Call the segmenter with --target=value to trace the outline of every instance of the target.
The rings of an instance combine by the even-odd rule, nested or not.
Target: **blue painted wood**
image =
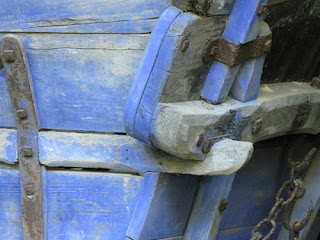
[[[48,34],[40,35],[19,35],[26,49],[35,90],[35,97],[37,102],[41,129],[58,129],[109,132],[124,132],[123,119],[123,110],[126,98],[142,57],[145,46],[149,35],[67,35],[52,35]],[[0,102],[0,107],[5,110],[4,114],[0,114],[0,123],[4,126],[15,126],[11,121],[13,117],[11,103],[7,100]],[[8,96],[8,89],[0,87],[0,95]],[[1,71],[0,84],[6,82],[5,75]]]
[[[241,67],[230,91],[230,95],[234,98],[242,102],[245,102],[253,100],[257,98],[260,87],[260,82],[263,68],[265,59],[265,56],[262,57],[250,59],[245,62]],[[266,34],[271,34],[270,28],[266,22],[262,22],[260,26],[259,36],[268,35]]]
[[[150,113],[146,112],[140,104],[144,93],[144,91],[148,82],[164,37],[168,29],[173,21],[182,11],[174,7],[170,7],[163,13],[153,31],[150,38],[146,54],[139,69],[139,72],[134,82],[131,90],[129,94],[125,111],[124,121],[125,123],[126,132],[132,136],[134,136],[143,141],[147,143],[149,142],[149,132],[148,128],[151,118]],[[139,129],[139,124],[145,124],[147,125]],[[141,120],[136,127],[136,122],[137,118]],[[140,132],[136,132],[136,129],[140,130]],[[145,118],[147,120],[142,120]]]
[[[257,12],[261,3],[265,3],[265,0],[241,0],[235,2],[233,8],[231,12],[224,32],[222,36],[223,37],[228,40],[235,43],[245,43],[253,40],[257,37],[259,30],[260,24],[262,19],[258,16]],[[202,90],[201,96],[205,99],[215,104],[220,103],[225,101],[227,97],[235,79],[240,67],[239,65],[232,67],[226,65],[219,62],[215,61],[212,65]]]
[[[265,56],[261,56],[263,57],[250,59],[243,64],[242,65],[235,79],[230,92],[230,96],[239,101],[244,102],[255,100],[258,96],[259,91],[260,87],[260,81],[262,73],[264,63],[265,59]]]
[[[22,218],[20,182],[20,177],[19,170],[17,166],[7,166],[1,164],[0,167],[0,233],[1,239],[20,240],[22,239]]]
[[[226,229],[237,228],[248,226],[254,226],[263,219],[267,217],[269,212],[274,204],[275,195],[281,185],[286,179],[281,179],[281,173],[288,170],[285,165],[285,161],[282,161],[283,151],[281,145],[280,147],[260,148],[256,148],[252,158],[248,164],[238,171],[233,182],[233,185],[229,195],[228,203],[229,203],[228,207],[225,211],[220,226],[220,230]]]
[[[111,239],[118,240],[125,239],[125,234],[134,208],[138,198],[142,177],[133,175],[102,172],[72,171],[57,171],[51,170],[46,172],[47,192],[47,215],[48,239],[53,240],[76,239],[74,240],[87,239]]]
[[[199,186],[196,197],[186,230],[184,234],[184,239],[187,240],[208,240],[215,239],[217,233],[219,228],[220,223],[223,213],[219,211],[219,207],[220,203],[223,199],[227,200],[231,189],[235,174],[227,176],[202,177]]]
[[[143,240],[169,238],[182,235],[186,226],[194,197],[198,183],[197,177],[184,175],[179,176],[171,174],[146,173],[144,179],[139,198],[127,232],[127,237],[128,237],[134,240]]]
[[[17,155],[17,131],[13,129],[0,129],[0,162],[3,162],[9,164],[13,164],[18,162]]]
[[[170,0],[130,0],[126,1],[106,0],[97,0],[93,1],[79,0],[54,1],[48,0],[40,1],[34,0],[30,1],[8,0],[3,0],[0,12],[0,28],[1,32],[52,32],[57,33],[61,32],[84,33],[147,33],[151,32],[157,19],[165,9],[171,5]]]

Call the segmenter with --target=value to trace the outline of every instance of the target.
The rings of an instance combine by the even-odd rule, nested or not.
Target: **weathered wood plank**
[[[234,0],[222,0],[214,1],[200,0],[196,1],[190,0],[172,0],[173,4],[179,8],[185,11],[189,11],[193,12],[197,14],[208,16],[221,15],[225,15],[230,13],[233,6]]]
[[[170,174],[146,173],[144,179],[139,198],[127,232],[128,237],[134,240],[139,240],[160,239],[183,235],[184,230],[186,226],[196,190],[198,184],[197,177],[191,176],[181,176]]]
[[[49,129],[58,129],[109,132],[124,132],[123,121],[123,110],[126,97],[141,60],[148,37],[148,35],[64,35],[37,34],[33,35],[19,34],[26,49],[34,85],[34,89],[40,120],[40,128]],[[14,127],[11,103],[10,103],[7,89],[5,75],[1,71],[0,80],[0,97],[5,101],[0,101],[0,107],[4,110],[0,116],[0,125]]]
[[[125,234],[134,208],[137,201],[141,183],[143,178],[139,176],[124,174],[115,174],[104,172],[66,171],[55,171],[51,170],[47,172],[46,180],[47,186],[47,215],[48,239],[52,240],[69,239],[73,239],[77,240],[84,239],[125,239]]]
[[[22,239],[23,232],[22,231],[22,218],[20,182],[20,177],[19,170],[17,166],[7,166],[1,164],[0,167],[0,233],[1,239],[20,240]]]
[[[17,162],[17,134],[16,130],[12,129],[0,129],[0,162],[3,162],[9,164],[13,164]]]
[[[220,226],[220,222],[222,218],[224,210],[219,209],[220,205],[223,200],[227,201],[232,185],[234,178],[235,174],[227,176],[205,177],[201,178],[199,186],[193,207],[186,230],[185,229],[184,238],[186,240],[208,240],[215,239],[217,233]]]
[[[147,33],[151,32],[157,19],[166,8],[172,3],[168,0],[130,0],[126,1],[108,0],[97,0],[93,1],[79,0],[54,1],[48,0],[40,1],[34,0],[30,1],[8,0],[2,0],[0,12],[0,32],[61,32],[84,33]]]
[[[231,140],[222,141],[214,147],[210,157],[203,161],[185,161],[152,148],[128,136],[102,134],[50,132],[39,132],[39,155],[40,161],[44,166],[59,167],[100,168],[105,169],[110,169],[115,171],[140,173],[147,172],[161,172],[185,174],[198,175],[228,175],[238,170],[251,156],[253,149],[247,153],[247,143],[243,142],[235,142]],[[231,157],[235,155],[239,157],[235,160]],[[236,144],[239,146],[233,147],[231,152],[230,148]]]
[[[254,142],[294,133],[303,133],[316,134],[320,132],[319,110],[320,100],[320,91],[313,88],[307,83],[287,82],[289,83],[273,84],[265,85],[261,87],[258,98],[256,100],[244,103],[231,99],[224,103],[219,105],[212,105],[202,101],[195,101],[172,103],[164,103],[160,104],[155,115],[150,131],[152,137],[151,141],[154,146],[162,150],[184,159],[203,159],[204,157],[200,147],[196,145],[197,140],[200,134],[204,134],[205,139],[225,134],[229,134],[231,139],[235,139],[243,141]],[[259,117],[262,121],[262,125],[253,130],[253,125]]]

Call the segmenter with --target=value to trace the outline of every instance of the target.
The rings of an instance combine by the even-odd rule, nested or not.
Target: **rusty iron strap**
[[[250,58],[256,58],[264,55],[269,52],[270,52],[271,48],[272,39],[272,35],[271,33],[264,36],[259,36],[256,40],[243,44],[236,44],[227,40],[223,38],[217,38],[210,42],[205,49],[203,57],[203,61],[206,63],[212,62],[214,59],[225,64],[232,67],[244,62],[246,60]]]
[[[22,45],[18,39],[11,34],[3,38],[1,49],[1,57],[2,63],[6,76],[8,82],[10,95],[15,114],[17,131],[18,131],[18,153],[21,182],[22,211],[23,229],[23,239],[28,240],[44,240],[43,219],[43,204],[42,191],[41,168],[38,157],[38,121],[32,93],[32,85],[25,52]]]

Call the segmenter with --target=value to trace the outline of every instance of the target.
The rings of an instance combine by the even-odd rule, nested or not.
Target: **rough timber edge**
[[[228,139],[223,140],[214,146],[211,157],[204,161],[184,161],[175,157],[151,148],[128,136],[101,134],[59,132],[39,132],[39,152],[40,162],[44,165],[50,167],[94,168],[97,169],[108,169],[112,171],[138,173],[153,172],[182,174],[199,175],[228,175],[234,173],[243,166],[251,157],[253,151],[253,147],[251,143],[243,142],[238,142]]]
[[[319,110],[320,100],[320,91],[310,87],[308,83],[303,83],[290,82],[286,83],[263,85],[256,100],[244,103],[231,99],[220,105],[213,105],[200,101],[194,101],[174,103],[160,104],[154,118],[151,128],[152,144],[157,148],[183,159],[196,159],[201,160],[207,157],[196,144],[199,135],[204,134],[205,139],[223,134],[229,134],[231,139],[250,142],[255,142],[280,136],[297,133],[301,133],[316,134],[320,132]],[[262,124],[255,134],[253,126],[258,119],[262,119]]]

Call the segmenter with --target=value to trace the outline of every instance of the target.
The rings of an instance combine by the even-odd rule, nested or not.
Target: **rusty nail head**
[[[264,51],[266,52],[270,52],[272,44],[272,39],[271,41],[270,39],[266,41],[264,45]]]
[[[266,4],[262,3],[259,7],[258,11],[258,15],[260,16],[265,14],[267,9],[267,8]]]
[[[311,86],[312,87],[317,89],[320,90],[320,78],[318,77],[314,77],[316,78],[313,78],[310,84]]]
[[[202,148],[202,152],[205,153],[209,153],[214,143],[214,140],[208,139],[204,141]]]
[[[32,182],[28,182],[25,187],[25,191],[27,195],[33,195],[35,192],[34,184]]]
[[[227,207],[228,203],[226,199],[224,199],[220,202],[219,207],[219,211],[221,212],[225,211],[225,210]]]
[[[31,146],[26,146],[22,147],[22,154],[26,157],[32,157],[33,155],[33,150]]]
[[[186,51],[189,46],[189,40],[188,39],[184,39],[181,44],[181,51],[184,52]]]
[[[16,55],[14,51],[10,49],[5,49],[3,53],[3,55],[4,59],[8,62],[14,62],[16,58]]]
[[[253,121],[252,128],[252,133],[254,134],[258,133],[262,126],[262,122],[263,122],[261,118],[257,118],[257,119]]]
[[[27,111],[24,109],[19,109],[18,111],[17,109],[17,114],[20,119],[24,119],[27,118]]]
[[[201,134],[200,136],[199,134],[196,144],[198,147],[201,146],[202,142],[203,144],[204,138],[204,134]]]

